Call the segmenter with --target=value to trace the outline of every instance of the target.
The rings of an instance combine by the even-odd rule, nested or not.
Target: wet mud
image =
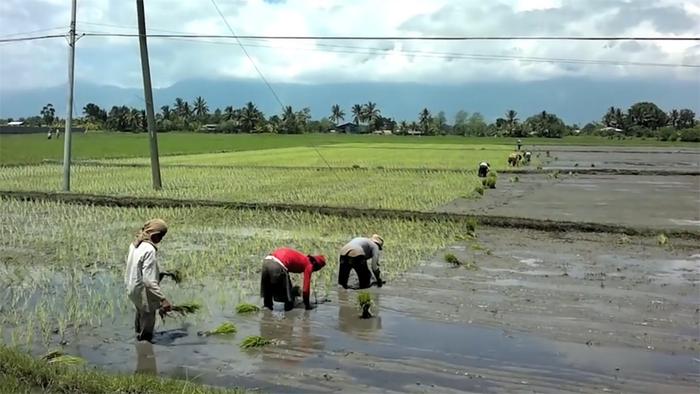
[[[159,322],[154,345],[134,342],[130,315],[115,316],[114,321],[69,340],[65,351],[86,358],[91,365],[111,371],[160,374],[218,386],[241,386],[266,392],[592,392],[596,391],[689,393],[700,384],[700,292],[700,247],[692,241],[672,240],[668,246],[659,247],[654,238],[631,237],[615,234],[560,233],[482,228],[477,239],[454,245],[379,288],[370,289],[374,299],[373,319],[361,319],[355,290],[332,289],[326,301],[310,312],[299,308],[286,314],[278,304],[276,310],[238,316],[233,310],[239,296],[236,289],[221,282],[209,289],[198,284],[187,284],[210,300],[201,314],[186,318],[169,318]],[[197,332],[213,328],[226,320],[237,324],[236,335],[200,337]],[[276,340],[274,345],[252,350],[240,350],[239,343],[250,334]],[[454,267],[443,261],[444,252],[454,253],[460,260],[472,262],[477,269]],[[121,288],[117,277],[113,289]],[[220,298],[231,302],[219,305]],[[247,301],[259,303],[255,296]]]

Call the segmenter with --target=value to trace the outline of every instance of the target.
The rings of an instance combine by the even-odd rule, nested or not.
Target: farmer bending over
[[[531,159],[531,153],[530,151],[526,151],[524,157],[525,164],[526,163],[530,163]]]
[[[487,162],[484,161],[479,164],[478,172],[478,176],[483,178],[486,177],[490,169],[490,166],[488,162]]]
[[[359,289],[367,288],[371,286],[371,279],[372,275],[369,270],[367,264],[367,260],[371,259],[372,270],[378,287],[382,286],[384,282],[381,280],[379,266],[379,253],[383,248],[383,239],[379,235],[375,234],[368,238],[358,237],[353,239],[344,246],[340,251],[338,284],[347,289],[348,280],[351,270],[355,270],[359,280]]]
[[[294,308],[297,295],[292,286],[289,273],[303,273],[303,302],[307,310],[314,309],[310,303],[311,273],[323,268],[326,263],[325,257],[321,255],[314,256],[310,255],[305,255],[298,251],[291,248],[279,248],[266,257],[263,263],[261,277],[261,296],[264,300],[264,306],[271,310],[273,309],[273,301],[284,302],[285,312]]]
[[[134,242],[130,245],[126,263],[125,282],[129,298],[133,302],[136,309],[135,324],[135,331],[139,341],[152,341],[156,317],[156,312],[160,309],[164,312],[171,310],[171,305],[164,295],[159,284],[161,278],[159,266],[156,259],[157,245],[167,233],[167,225],[162,219],[151,219],[145,223]]]

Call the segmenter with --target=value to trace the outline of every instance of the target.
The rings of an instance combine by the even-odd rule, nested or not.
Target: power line
[[[51,31],[56,30],[64,30],[69,28],[66,26],[57,26],[59,27],[48,28],[44,28],[30,31],[14,33],[4,34],[1,37],[6,38],[20,36],[25,36],[30,34],[34,34],[38,33]]]
[[[248,58],[261,78],[269,89],[279,104],[284,113],[285,107],[281,100],[271,85],[267,80],[250,55],[238,37],[236,37],[236,40],[242,50]],[[220,16],[233,36],[236,36],[235,32],[228,22],[218,6],[215,0],[211,0],[211,1],[217,12]],[[332,167],[312,142],[312,147],[317,154],[330,170]],[[339,182],[341,181],[340,177],[334,173],[336,177]]]
[[[57,34],[53,35],[49,35],[35,36],[26,37],[10,38],[0,39],[0,43],[7,43],[18,42],[31,41],[49,39],[66,37],[66,35],[64,34]]]
[[[147,37],[159,38],[199,38],[222,39],[230,38],[243,39],[288,40],[347,40],[370,41],[499,41],[522,40],[575,41],[700,41],[700,37],[652,37],[632,36],[628,37],[618,36],[602,36],[598,37],[592,36],[288,36],[266,35],[213,35],[191,34],[148,34]],[[138,34],[130,33],[93,33],[92,36],[138,37]]]
[[[232,36],[234,36],[238,44],[259,75],[283,110],[284,110],[284,105],[283,103],[273,88],[267,80],[264,75],[246,49],[225,17],[219,8],[215,0],[210,0],[219,15],[231,33]]]
[[[381,55],[388,55],[390,51],[396,51],[404,55],[425,58],[434,58],[450,60],[456,59],[465,60],[508,61],[520,61],[528,63],[555,63],[593,65],[632,66],[662,67],[700,68],[700,65],[690,64],[639,62],[632,62],[616,60],[559,58],[524,56],[489,54],[482,54],[450,52],[421,51],[390,48],[368,48],[352,46],[325,44],[317,43],[316,46],[323,48],[297,47],[246,43],[247,47],[265,48],[284,49],[330,53]],[[218,45],[235,45],[228,42],[180,38],[162,38],[172,40],[204,43]]]

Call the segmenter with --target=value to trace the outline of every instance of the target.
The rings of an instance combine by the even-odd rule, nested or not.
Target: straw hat
[[[383,239],[380,235],[376,234],[373,234],[370,239],[375,243],[377,244],[380,250],[383,249],[384,240]]]

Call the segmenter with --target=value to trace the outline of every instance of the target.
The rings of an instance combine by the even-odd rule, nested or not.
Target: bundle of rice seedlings
[[[201,336],[220,335],[225,335],[234,334],[237,332],[237,328],[234,324],[229,322],[225,322],[218,326],[216,329],[202,332],[200,332],[197,334]]]
[[[511,183],[515,183],[519,182],[519,177],[517,176],[513,176],[515,177],[511,177],[510,180]]]
[[[358,303],[360,307],[361,313],[361,318],[365,319],[373,317],[370,310],[373,303],[371,295],[369,292],[360,292],[357,297]]]
[[[455,267],[462,265],[462,262],[452,253],[448,253],[444,255],[444,257],[445,261]]]
[[[202,308],[201,304],[194,302],[185,303],[172,306],[170,312],[166,313],[161,310],[159,313],[161,318],[165,318],[165,316],[170,315],[177,315],[184,316],[188,314],[192,314],[197,312]]]
[[[664,246],[667,245],[669,240],[667,236],[663,233],[662,233],[658,235],[657,240],[657,241],[660,246]]]
[[[463,267],[469,270],[478,270],[479,268],[476,263],[475,261],[470,261],[463,263]]]
[[[482,183],[483,187],[493,189],[496,187],[497,175],[495,171],[490,171],[487,176],[487,177],[482,180]]]
[[[258,348],[266,346],[272,343],[272,341],[266,338],[259,336],[248,336],[241,342],[240,347],[244,349]]]
[[[66,354],[60,350],[52,350],[47,353],[40,358],[50,364],[75,365],[81,365],[85,364],[85,360],[79,357]]]
[[[236,312],[239,314],[253,313],[258,312],[260,311],[260,307],[256,305],[247,303],[242,303],[236,306]]]

